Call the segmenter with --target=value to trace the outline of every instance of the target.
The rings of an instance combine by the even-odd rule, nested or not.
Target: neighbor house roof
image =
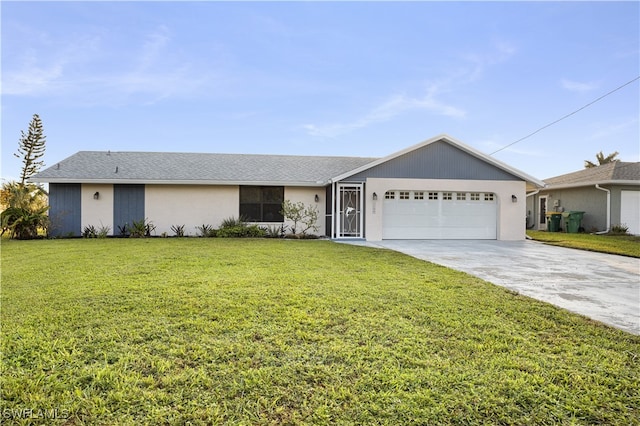
[[[33,176],[32,180],[36,182],[61,183],[134,183],[229,184],[285,184],[293,186],[324,186],[331,177],[359,167],[375,160],[374,158],[272,155],[191,153],[131,152],[99,151],[81,151]]]
[[[572,187],[589,186],[597,184],[640,185],[640,162],[626,162],[616,161],[610,163],[591,168],[586,168],[582,170],[550,178],[544,180],[548,188],[557,188]]]

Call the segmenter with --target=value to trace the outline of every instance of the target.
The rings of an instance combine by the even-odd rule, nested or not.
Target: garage
[[[431,190],[391,190],[385,192],[383,202],[383,239],[497,239],[497,233],[498,207],[496,194],[489,192],[455,192]]]
[[[526,207],[527,193],[538,191],[545,185],[536,179],[466,145],[446,135],[442,135],[382,158],[331,179],[331,191],[327,193],[327,198],[333,200],[327,212],[332,218],[330,235],[335,238],[363,238],[368,241],[433,239],[462,240],[521,240],[525,238],[527,211]]]
[[[621,207],[620,220],[621,224],[628,227],[628,232],[635,235],[640,234],[640,191],[621,190]]]

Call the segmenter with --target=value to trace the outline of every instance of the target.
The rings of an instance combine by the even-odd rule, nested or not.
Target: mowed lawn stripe
[[[62,410],[67,418],[47,419],[47,423],[70,424],[441,424],[522,424],[575,423],[640,424],[640,338],[482,281],[471,276],[390,251],[318,241],[145,238],[141,239],[2,241],[2,413],[24,410]]]

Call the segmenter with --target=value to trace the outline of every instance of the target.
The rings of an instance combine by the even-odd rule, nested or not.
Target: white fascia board
[[[545,186],[544,182],[531,176],[481,152],[446,134],[441,134],[427,140],[392,154],[388,156],[374,161],[358,168],[354,170],[332,178],[329,182],[337,182],[356,174],[398,157],[441,140],[448,142],[466,152],[509,173],[521,178],[537,187],[541,188]]]
[[[33,180],[34,182],[49,183],[69,183],[92,184],[136,184],[159,185],[199,185],[222,186],[268,186],[323,187],[328,184],[321,182],[295,182],[273,181],[218,181],[196,180],[170,180],[172,181],[160,180],[128,179],[83,179],[61,178],[43,178],[41,179]]]

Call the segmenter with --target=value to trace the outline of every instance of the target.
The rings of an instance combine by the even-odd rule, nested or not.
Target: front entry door
[[[362,201],[362,184],[338,184],[337,204],[338,212],[336,216],[337,224],[337,238],[361,238],[363,235],[362,230],[363,226],[362,219]]]

